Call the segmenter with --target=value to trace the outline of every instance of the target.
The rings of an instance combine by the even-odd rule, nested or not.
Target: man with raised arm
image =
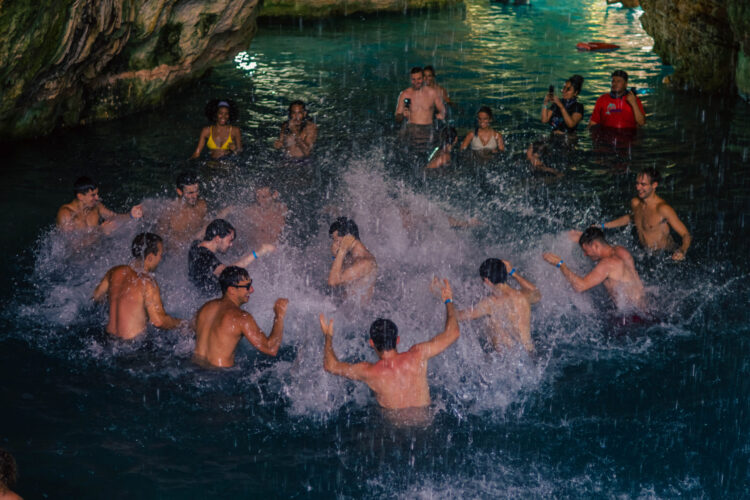
[[[452,299],[452,292],[448,281],[444,280],[441,296],[446,305],[446,321],[444,330],[430,340],[415,345],[405,352],[399,353],[396,348],[399,341],[397,327],[391,320],[381,318],[374,321],[370,328],[370,344],[375,350],[379,358],[376,363],[362,362],[353,364],[340,361],[336,357],[332,344],[334,332],[332,319],[328,322],[322,313],[319,317],[321,328],[325,337],[324,356],[324,369],[330,373],[366,383],[374,393],[380,406],[389,409],[398,409],[429,406],[430,402],[430,394],[427,379],[427,367],[429,359],[441,353],[458,339],[460,334]]]
[[[541,298],[541,294],[534,284],[523,278],[509,262],[495,258],[491,258],[484,261],[479,268],[479,274],[483,281],[491,290],[490,296],[483,298],[477,305],[457,312],[458,321],[465,321],[486,317],[491,332],[490,339],[492,344],[496,351],[501,352],[519,343],[531,354],[534,350],[534,345],[531,338],[530,331],[531,305],[537,303]],[[522,289],[517,290],[508,284],[507,280],[508,276],[515,278]],[[435,277],[432,288],[438,283]]]
[[[131,246],[131,252],[134,259],[127,265],[122,265],[111,268],[105,275],[94,291],[92,298],[96,302],[108,297],[109,307],[109,319],[106,330],[110,334],[125,339],[135,338],[146,330],[147,322],[161,329],[173,329],[185,324],[182,320],[172,317],[165,312],[160,295],[160,289],[152,274],[160,263],[163,253],[163,241],[158,235],[151,233],[139,233],[134,239]]]
[[[200,292],[206,295],[217,295],[220,291],[219,276],[227,266],[221,263],[215,253],[225,253],[233,244],[236,234],[234,227],[224,219],[216,219],[207,226],[203,241],[194,240],[188,255],[188,275],[190,280]],[[269,244],[264,244],[256,251],[252,251],[238,260],[232,265],[244,268],[259,258],[272,252],[276,247]]]
[[[178,197],[167,205],[157,224],[157,228],[160,233],[167,235],[167,239],[170,244],[181,245],[191,240],[205,225],[208,208],[204,199],[200,198],[200,188],[197,176],[187,172],[181,172],[176,179],[176,190]]]
[[[316,124],[308,119],[308,114],[305,103],[300,100],[295,100],[289,105],[288,112],[288,120],[282,124],[279,138],[273,143],[276,149],[284,149],[287,155],[293,158],[305,158],[310,156],[317,139],[318,129]]]
[[[209,301],[200,308],[196,316],[196,343],[193,360],[200,365],[211,367],[230,367],[234,365],[234,356],[236,347],[243,336],[259,351],[270,356],[276,356],[282,341],[284,320],[289,299],[278,298],[274,305],[275,317],[270,336],[266,336],[257,325],[252,315],[242,310],[240,306],[248,302],[250,295],[254,290],[247,269],[235,266],[229,266],[224,269],[219,278],[222,294],[221,298]]]
[[[79,177],[74,184],[74,199],[59,208],[56,219],[57,226],[64,231],[84,230],[94,228],[99,228],[106,234],[110,234],[130,218],[141,218],[143,214],[141,205],[136,205],[132,207],[129,214],[118,214],[112,211],[102,204],[99,195],[99,187],[93,180],[87,177]]]
[[[691,236],[687,228],[678,217],[674,209],[655,193],[661,179],[659,172],[654,168],[646,168],[637,175],[635,188],[638,196],[631,199],[631,213],[602,224],[602,228],[614,228],[626,225],[633,222],[636,227],[640,242],[644,247],[650,250],[656,250],[673,251],[672,259],[678,261],[683,260],[692,240]],[[679,234],[682,240],[681,246],[675,249],[676,245],[670,233],[670,228]]]
[[[614,247],[608,244],[601,229],[594,227],[589,227],[583,232],[579,240],[579,244],[584,254],[598,263],[589,273],[582,277],[571,270],[558,255],[547,252],[543,254],[544,260],[560,269],[568,282],[572,285],[574,290],[579,293],[586,291],[600,284],[604,285],[615,305],[619,311],[637,310],[642,312],[646,311],[644,288],[640,278],[635,268],[633,259],[629,252],[623,247],[619,246]]]
[[[622,70],[615,70],[611,76],[611,91],[600,96],[596,102],[588,126],[591,127],[597,125],[617,129],[635,129],[645,125],[646,119],[643,105],[634,92],[627,90],[628,74]]]
[[[334,257],[328,277],[328,286],[333,287],[341,287],[344,291],[345,298],[358,298],[364,303],[369,302],[373,294],[377,271],[377,264],[375,258],[359,239],[358,227],[354,221],[345,217],[339,217],[330,225],[329,234],[332,239],[331,251]]]

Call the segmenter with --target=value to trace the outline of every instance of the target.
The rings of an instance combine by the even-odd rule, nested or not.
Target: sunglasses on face
[[[243,285],[235,284],[230,286],[238,288],[244,288],[247,290],[249,290],[252,285],[252,278],[247,284]]]

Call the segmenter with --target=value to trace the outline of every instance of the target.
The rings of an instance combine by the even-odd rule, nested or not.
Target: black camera
[[[404,106],[407,110],[408,109],[410,108],[410,104],[411,100],[410,98],[404,98]]]
[[[554,85],[550,85],[548,91],[549,94],[552,95],[554,94],[554,87],[555,89]]]

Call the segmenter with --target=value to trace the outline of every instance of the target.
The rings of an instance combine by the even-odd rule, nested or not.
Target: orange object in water
[[[583,51],[610,51],[615,50],[620,48],[619,45],[601,42],[581,42],[576,45],[578,50]]]

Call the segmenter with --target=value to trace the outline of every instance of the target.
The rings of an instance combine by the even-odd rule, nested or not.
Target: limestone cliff
[[[0,0],[0,137],[11,138],[45,134],[58,125],[69,125],[118,116],[158,104],[167,90],[175,85],[201,76],[209,68],[248,46],[256,30],[257,0],[38,0],[34,2]]]
[[[260,15],[266,18],[287,18],[292,17],[315,18],[322,18],[332,16],[345,16],[360,13],[369,13],[382,11],[387,12],[402,12],[412,9],[419,9],[431,7],[440,7],[464,2],[461,0],[321,0],[263,0]]]
[[[745,0],[641,0],[641,5],[645,12],[641,19],[644,29],[655,39],[654,49],[666,64],[674,65],[675,71],[670,77],[670,83],[680,88],[695,89],[709,92],[732,93],[738,91],[746,97],[750,96],[750,4]]]

